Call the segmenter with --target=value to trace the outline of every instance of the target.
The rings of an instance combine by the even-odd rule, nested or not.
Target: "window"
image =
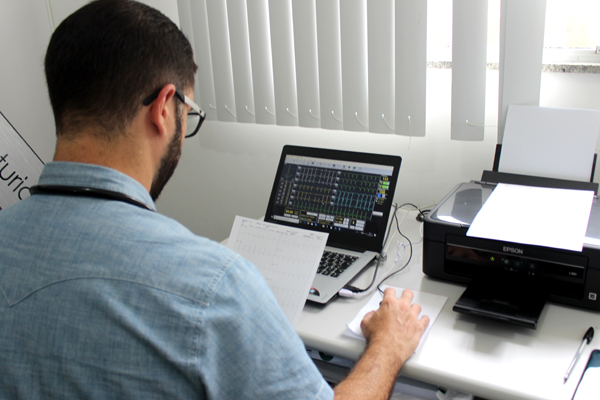
[[[428,0],[427,54],[427,62],[450,62],[452,59],[452,24],[453,0]],[[500,6],[501,0],[488,0],[487,43],[488,47],[487,52],[487,63],[499,63],[499,57],[500,17]]]
[[[545,27],[543,64],[552,64],[577,63],[584,64],[600,64],[600,1],[594,0],[546,0],[546,20]],[[453,0],[428,0],[427,61],[432,62],[450,62],[452,58],[452,18]],[[500,4],[502,0],[489,0],[488,5],[487,59],[488,63],[498,63],[499,59]]]
[[[593,0],[547,0],[546,7],[546,21],[544,43],[544,64],[581,63],[585,64],[594,63],[600,63],[600,55],[597,49],[600,45],[600,2]]]

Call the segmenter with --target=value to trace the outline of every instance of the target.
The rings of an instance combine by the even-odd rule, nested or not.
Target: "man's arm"
[[[387,288],[379,309],[368,313],[364,318],[361,324],[362,331],[367,341],[367,349],[349,376],[334,389],[335,400],[360,399],[388,399],[392,392],[395,380],[401,368],[414,352],[425,329],[430,322],[427,316],[417,319],[422,307],[417,304],[410,305],[414,294],[409,290],[404,291],[400,299],[396,298],[395,289]]]

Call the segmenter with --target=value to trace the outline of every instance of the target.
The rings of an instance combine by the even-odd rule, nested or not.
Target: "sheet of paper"
[[[596,143],[600,127],[600,111],[594,110],[562,109],[530,106],[511,105],[508,110],[504,133],[498,171],[502,172],[589,182],[590,180]]]
[[[305,303],[328,238],[328,233],[312,232],[296,228],[282,226],[238,216],[236,216],[228,242],[227,246],[254,264],[264,277],[283,311],[292,325],[296,326]]]
[[[415,351],[418,351],[445,304],[448,298],[444,296],[412,290],[414,294],[413,303],[418,303],[422,308],[419,318],[425,314],[430,318],[430,322],[421,338],[419,345]],[[356,316],[347,326],[348,328],[345,335],[363,340],[365,340],[361,330],[360,325],[364,317],[367,313],[378,309],[383,296],[379,291],[376,291],[368,302],[359,312]],[[382,285],[382,291],[389,287],[394,288],[396,292],[396,296],[399,298],[405,289],[398,287],[386,285]]]
[[[477,215],[467,232],[468,236],[499,240],[578,251],[582,249],[594,195],[594,191],[588,191],[535,187],[505,184],[498,184]]]

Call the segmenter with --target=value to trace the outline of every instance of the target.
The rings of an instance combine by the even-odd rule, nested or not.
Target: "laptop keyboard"
[[[359,257],[345,254],[328,251],[324,251],[323,255],[320,261],[320,264],[317,270],[317,273],[324,275],[333,277],[337,277],[341,274],[347,269],[349,265],[353,263]]]

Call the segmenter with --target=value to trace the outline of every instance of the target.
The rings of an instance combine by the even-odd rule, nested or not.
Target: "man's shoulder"
[[[181,230],[174,229],[157,241],[147,243],[147,248],[143,250],[145,261],[141,262],[143,268],[147,268],[156,284],[163,285],[171,291],[176,291],[203,302],[207,302],[206,296],[212,297],[216,288],[235,287],[234,291],[253,292],[265,290],[266,283],[255,266],[250,262],[224,245],[207,238],[198,236],[181,226]]]

